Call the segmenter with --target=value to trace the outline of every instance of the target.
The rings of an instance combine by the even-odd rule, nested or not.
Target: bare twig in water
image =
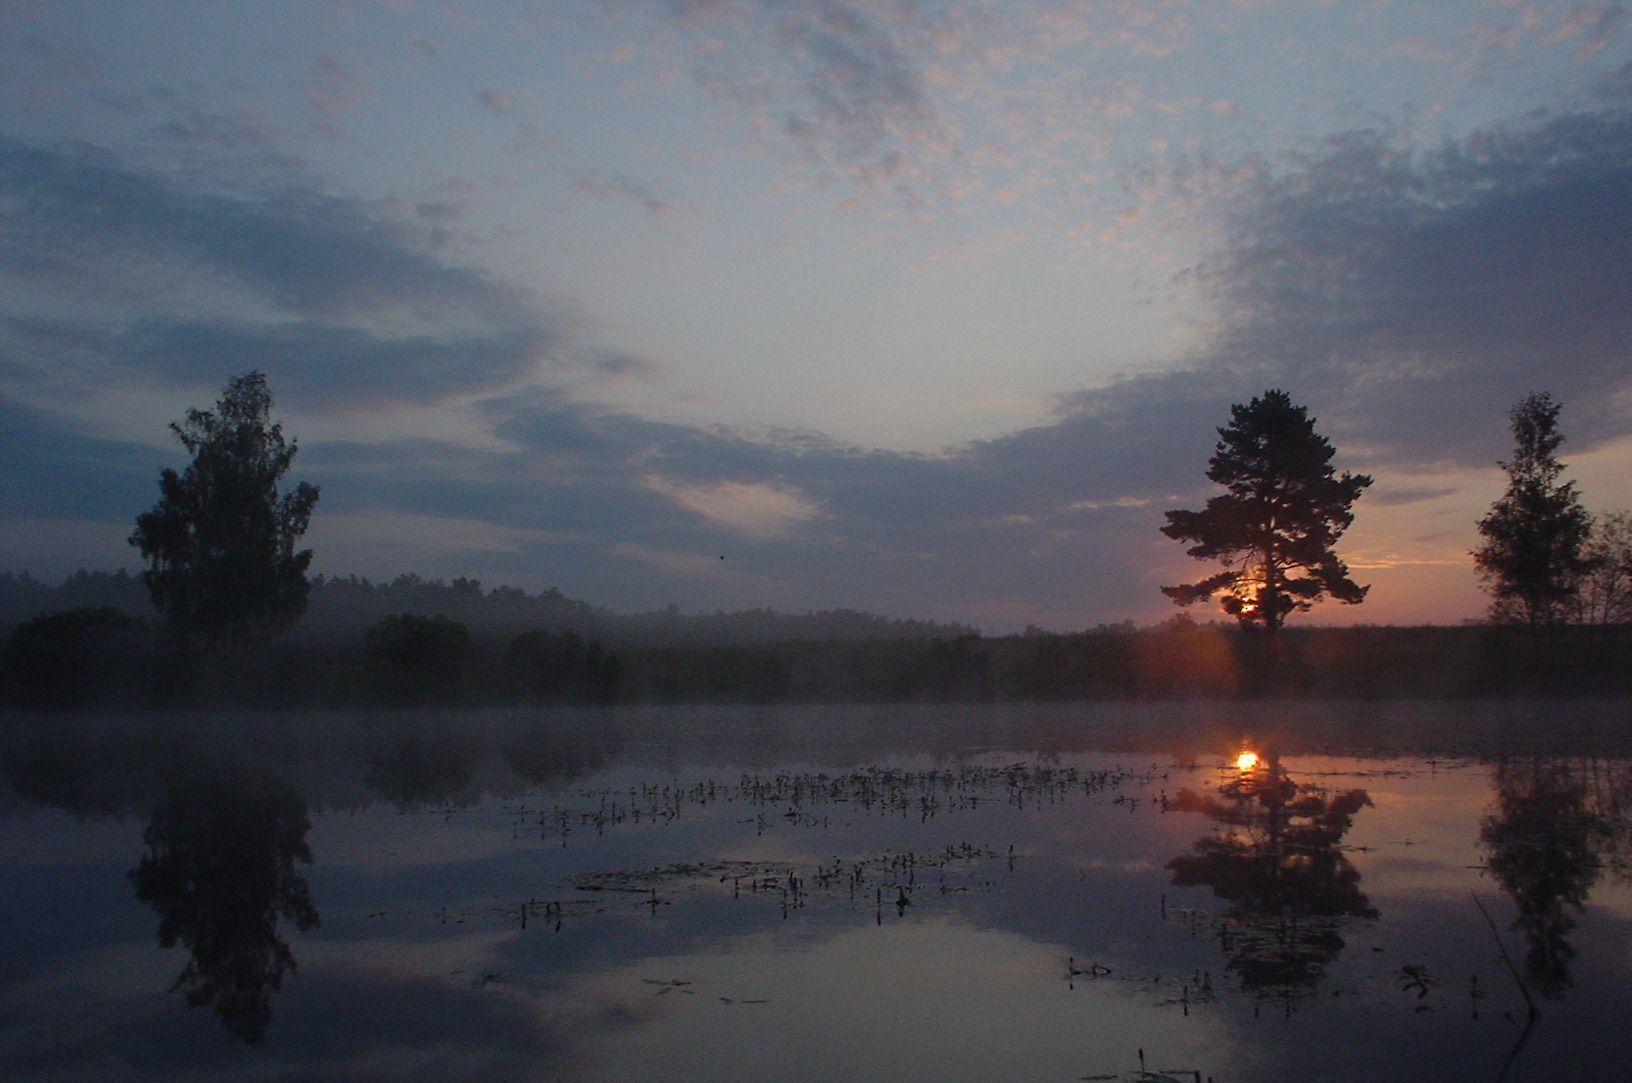
[[[1540,1017],[1540,1010],[1522,975],[1511,959],[1495,923],[1477,894],[1469,892],[1489,927],[1496,942],[1502,961],[1518,987],[1527,1005],[1527,1016],[1523,1029],[1505,1061],[1497,1080],[1505,1079],[1511,1067],[1522,1050]]]

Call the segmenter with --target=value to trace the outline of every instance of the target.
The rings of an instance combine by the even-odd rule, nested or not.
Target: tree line
[[[673,606],[647,612],[621,613],[567,597],[554,587],[532,592],[511,586],[486,586],[475,578],[458,577],[448,581],[405,572],[389,579],[372,580],[367,577],[312,575],[306,608],[298,622],[279,635],[279,641],[343,650],[348,643],[359,648],[368,628],[382,619],[406,612],[446,616],[464,623],[478,641],[507,639],[528,630],[573,631],[617,647],[657,646],[686,643],[716,647],[764,644],[795,640],[848,640],[923,639],[971,634],[975,629],[954,623],[891,618],[844,608],[793,614],[767,609],[686,613]],[[156,620],[161,616],[139,574],[82,570],[53,585],[27,575],[0,572],[0,639],[20,624],[45,613],[74,609],[111,607],[133,616]]]
[[[286,708],[439,707],[743,703],[969,703],[1146,700],[1599,697],[1632,695],[1632,626],[1558,626],[1541,650],[1529,629],[1512,625],[1287,628],[1277,637],[1244,634],[1220,622],[1198,623],[1181,614],[1153,628],[1111,626],[1075,633],[874,640],[797,640],[733,646],[662,644],[618,648],[573,632],[531,631],[506,639],[478,639],[461,622],[441,615],[399,614],[372,624],[357,645],[284,640],[250,662],[176,661],[159,626],[107,608],[53,613],[19,627],[0,654],[0,704],[31,708],[258,706]]]

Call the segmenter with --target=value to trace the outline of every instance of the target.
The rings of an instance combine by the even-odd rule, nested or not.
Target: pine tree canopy
[[[1336,474],[1331,464],[1336,449],[1314,430],[1314,420],[1283,391],[1270,390],[1245,405],[1232,405],[1230,424],[1217,430],[1220,436],[1206,476],[1226,491],[1209,499],[1202,510],[1168,510],[1162,532],[1174,540],[1194,543],[1186,552],[1198,560],[1222,562],[1223,570],[1196,582],[1161,589],[1179,605],[1189,605],[1222,593],[1221,608],[1247,626],[1276,631],[1292,611],[1305,611],[1327,594],[1350,605],[1362,601],[1369,588],[1355,584],[1333,546],[1353,521],[1352,505],[1373,479],[1366,475]]]

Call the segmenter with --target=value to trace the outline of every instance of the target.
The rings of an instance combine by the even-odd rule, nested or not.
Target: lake
[[[5,716],[1,794],[0,1076],[8,1079],[861,1080],[1594,1079],[1632,1057],[1632,712],[1625,703],[1574,704],[1280,703],[373,713]]]

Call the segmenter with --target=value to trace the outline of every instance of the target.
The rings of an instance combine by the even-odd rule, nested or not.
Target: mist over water
[[[9,886],[0,903],[12,947],[0,967],[0,1074],[15,1078],[813,1079],[1191,1079],[1557,1078],[1621,1062],[1632,1050],[1622,1024],[1632,1004],[1632,733],[1623,704],[1277,703],[949,707],[651,708],[558,710],[5,716],[0,841]]]

